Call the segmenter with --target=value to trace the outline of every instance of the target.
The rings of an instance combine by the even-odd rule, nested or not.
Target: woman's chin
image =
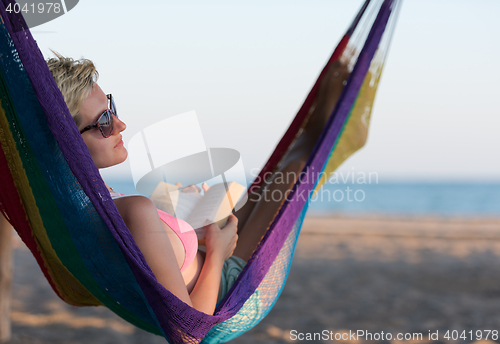
[[[115,161],[113,164],[113,165],[117,165],[122,163],[126,160],[128,156],[128,152],[126,148],[124,146],[120,146],[120,147],[115,148]]]
[[[123,151],[123,159],[120,163],[124,162],[127,158],[128,157],[128,153],[127,149],[123,146],[122,145]]]
[[[114,157],[116,159],[107,160],[106,162],[96,163],[96,161],[94,161],[95,164],[98,169],[107,168],[118,165],[124,162],[126,159],[128,155],[128,153],[125,149],[124,152],[124,153]]]

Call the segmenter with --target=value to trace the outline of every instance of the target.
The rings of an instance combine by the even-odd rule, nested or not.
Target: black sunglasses
[[[104,138],[110,137],[112,135],[114,127],[114,121],[113,116],[116,116],[118,118],[116,110],[116,106],[113,99],[112,95],[108,93],[107,97],[109,102],[109,108],[104,111],[99,117],[95,123],[90,125],[86,127],[80,131],[81,134],[87,131],[98,127],[100,131]]]

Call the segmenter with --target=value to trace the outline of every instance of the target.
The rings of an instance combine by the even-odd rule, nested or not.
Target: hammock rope
[[[262,186],[264,176],[274,171],[304,124],[315,102],[318,86],[330,64],[340,58],[354,65],[349,79],[298,181],[249,261],[231,289],[218,305],[213,315],[207,315],[188,306],[158,283],[118,212],[90,155],[37,46],[20,14],[4,10],[14,0],[2,0],[0,4],[1,27],[0,52],[0,145],[0,209],[32,252],[49,283],[62,300],[76,306],[104,305],[135,326],[164,337],[171,343],[217,343],[230,340],[256,325],[271,309],[282,290],[288,274],[300,229],[313,191],[320,186],[319,172],[330,173],[365,142],[371,109],[400,0],[366,1],[325,67],[288,130],[248,192]],[[354,42],[352,36],[362,37],[361,42]],[[368,35],[363,34],[365,28],[369,29]]]

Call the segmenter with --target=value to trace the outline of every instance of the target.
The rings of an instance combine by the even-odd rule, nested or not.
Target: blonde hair
[[[62,94],[70,112],[78,127],[81,120],[79,114],[79,109],[82,103],[89,95],[98,77],[98,73],[92,61],[87,59],[83,59],[75,60],[71,58],[64,57],[56,52],[52,52],[57,56],[47,60],[47,64],[58,87]]]

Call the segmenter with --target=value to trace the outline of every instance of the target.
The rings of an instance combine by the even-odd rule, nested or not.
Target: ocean
[[[470,217],[495,217],[500,218],[500,183],[454,183],[432,182],[396,182],[392,183],[362,184],[325,184],[319,193],[311,200],[308,212],[312,214],[323,215],[331,214],[340,215],[366,215],[411,216]],[[127,194],[137,194],[132,181],[107,181],[109,185],[119,192]]]
[[[479,217],[483,216],[500,217],[500,183],[492,184],[460,183],[421,183],[386,183],[359,185],[336,185],[328,184],[324,186],[323,191],[329,191],[330,199],[327,198],[328,193],[322,198],[318,195],[318,202],[312,199],[309,210],[311,213],[362,214],[398,215],[411,216]],[[347,189],[351,190],[349,200]]]

